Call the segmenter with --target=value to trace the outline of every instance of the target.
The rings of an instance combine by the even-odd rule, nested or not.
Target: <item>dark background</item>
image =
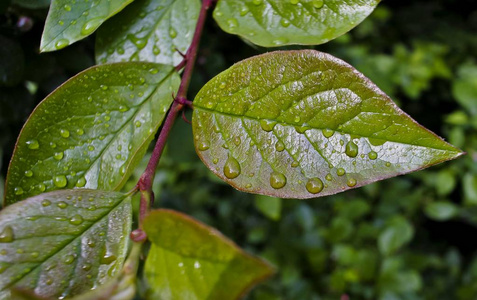
[[[409,175],[388,180],[334,196],[304,201],[294,200],[268,199],[238,192],[214,177],[202,164],[194,152],[190,125],[180,120],[176,124],[165,155],[162,160],[155,183],[157,206],[173,208],[187,213],[217,228],[242,247],[267,259],[278,268],[277,276],[251,292],[250,299],[413,299],[477,299],[477,57],[477,0],[420,0],[408,1],[384,0],[370,17],[349,33],[325,45],[315,46],[317,50],[328,52],[350,63],[366,75],[395,100],[400,107],[420,123],[468,153],[465,157]],[[39,43],[47,11],[47,1],[16,0],[15,4],[3,0],[0,6],[0,179],[0,194],[16,138],[24,122],[37,103],[68,78],[94,64],[94,35],[63,50],[39,55]],[[207,25],[190,91],[190,100],[208,80],[234,63],[268,50],[246,44],[237,37],[223,33],[210,18]],[[144,161],[129,184],[133,186],[144,167]]]

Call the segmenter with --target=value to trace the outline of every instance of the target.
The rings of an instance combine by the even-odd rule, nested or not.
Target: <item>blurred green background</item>
[[[415,299],[477,299],[477,0],[422,0],[406,1],[384,0],[370,17],[351,32],[329,43],[315,48],[332,54],[352,64],[392,97],[400,107],[420,123],[468,153],[463,158],[408,175],[384,181],[338,195],[305,201],[271,198],[241,193],[221,182],[205,168],[194,152],[190,125],[178,119],[155,179],[156,205],[181,210],[220,230],[242,247],[267,259],[279,269],[273,279],[253,290],[248,299],[380,299],[384,300]],[[38,49],[49,0],[2,0],[0,6],[0,191],[3,195],[3,182],[16,138],[24,122],[37,103],[60,84],[78,72],[94,64],[94,36],[55,53],[38,54]],[[236,37],[222,33],[210,18],[204,37],[190,91],[190,99],[211,78],[237,61],[267,51],[247,44]],[[128,185],[134,185],[144,166],[140,166]]]

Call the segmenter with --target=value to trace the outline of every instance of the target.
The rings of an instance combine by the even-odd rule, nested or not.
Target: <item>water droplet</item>
[[[299,3],[299,0],[290,0],[290,3],[295,5]]]
[[[54,154],[54,158],[57,160],[59,160],[63,159],[64,155],[64,153],[62,152],[57,152]]]
[[[74,260],[75,259],[73,255],[67,255],[65,258],[64,263],[67,264],[71,264]]]
[[[142,123],[140,121],[136,121],[135,123],[135,127],[137,127],[137,128],[141,127]]]
[[[241,174],[241,167],[239,163],[236,159],[231,156],[229,156],[224,166],[223,171],[225,176],[230,179],[233,179],[237,177]]]
[[[44,282],[48,285],[52,285],[53,284],[53,280],[50,278],[48,279]]]
[[[233,143],[237,146],[239,146],[241,143],[241,138],[238,136],[236,136],[233,141]]]
[[[89,151],[94,151],[95,149],[96,148],[92,145],[90,145],[87,147]]]
[[[234,29],[239,26],[237,19],[233,18],[231,18],[227,20],[227,22],[229,29]]]
[[[291,167],[295,168],[299,166],[299,162],[298,161],[294,161],[291,163]]]
[[[62,201],[61,201],[57,203],[57,206],[62,209],[66,208],[68,205],[66,202]]]
[[[282,18],[280,22],[280,23],[284,28],[285,26],[285,28],[290,26],[290,21],[284,18]]]
[[[387,166],[385,167],[390,167],[391,165],[390,161],[389,163],[388,161],[385,165]]]
[[[38,187],[37,185],[39,191],[42,192],[44,192],[46,190],[46,186],[42,183],[40,183],[39,185],[38,183]]]
[[[279,38],[275,40],[274,39],[272,43],[276,46],[278,46],[286,44],[289,40],[287,38],[281,37],[283,38]],[[300,121],[296,121],[294,122],[298,122]]]
[[[204,151],[208,150],[210,146],[209,145],[207,142],[203,141],[199,143],[198,148],[200,151]]]
[[[169,36],[172,38],[178,37],[177,36],[177,32],[174,28],[170,28],[169,32]]]
[[[30,170],[26,170],[28,171],[24,171],[26,172],[24,173],[26,177],[32,177],[33,176],[33,172]]]
[[[64,48],[69,45],[69,40],[67,39],[62,39],[58,40],[55,44],[55,48],[58,50]]]
[[[46,199],[44,200],[43,200],[41,204],[42,204],[43,207],[46,207],[51,205],[51,201],[47,199]]]
[[[85,263],[82,267],[83,270],[85,271],[89,271],[92,267],[93,266],[89,263]]]
[[[81,177],[80,180],[79,178],[75,185],[77,187],[83,187],[85,186],[87,181],[86,181],[85,177]]]
[[[84,220],[82,216],[77,214],[75,215],[74,216],[70,218],[69,223],[73,225],[78,225],[82,224]]]
[[[323,129],[322,132],[325,137],[328,138],[332,137],[334,133],[334,131],[330,129]]]
[[[324,0],[313,0],[313,6],[318,9],[322,8],[324,4]]]
[[[81,30],[81,34],[84,35],[88,35],[95,31],[98,27],[102,24],[103,20],[102,18],[96,18],[88,21],[84,24]]]
[[[154,74],[156,74],[160,71],[156,68],[151,68],[149,71],[149,73]]]
[[[84,134],[84,130],[82,129],[78,129],[77,128],[76,133],[80,136]]]
[[[49,144],[51,148],[56,148],[57,147],[56,143],[52,142],[49,143]]]
[[[328,181],[332,181],[333,178],[331,174],[328,173],[325,177],[326,180]]]
[[[270,174],[270,183],[271,187],[275,189],[279,189],[283,188],[286,184],[287,180],[284,174],[275,171]]]
[[[285,146],[282,142],[278,141],[275,145],[275,149],[279,152],[281,152],[285,150]]]
[[[68,130],[64,129],[60,129],[60,135],[65,138],[68,138],[70,136],[70,132]]]
[[[354,187],[357,183],[356,179],[352,178],[348,178],[347,183],[348,186],[350,187]]]
[[[103,90],[107,90],[108,88],[108,86],[106,85],[100,85],[100,88]]]
[[[322,180],[318,178],[314,178],[307,181],[306,187],[307,191],[313,194],[316,194],[322,191],[324,186]]]
[[[159,55],[161,52],[160,48],[155,45],[153,47],[153,54],[155,55]]]
[[[125,112],[129,110],[129,107],[122,105],[121,104],[118,108],[119,111],[121,112]]]
[[[304,126],[295,126],[295,129],[298,133],[303,134],[308,130],[310,129],[310,127]]]
[[[247,6],[243,6],[240,10],[240,14],[241,16],[245,16],[249,11],[248,7]]]
[[[115,255],[106,253],[101,259],[100,262],[101,264],[105,264],[109,265],[110,264],[118,258]]]
[[[40,146],[38,141],[34,139],[27,141],[26,144],[28,148],[34,150],[39,148]]]
[[[20,187],[15,187],[14,190],[15,195],[22,195],[24,192],[22,188]]]
[[[62,26],[64,25],[64,21],[60,20],[59,19],[58,23],[61,27]]]
[[[299,123],[301,120],[300,116],[295,116],[294,121],[295,123]]]
[[[344,169],[343,168],[339,168],[338,170],[337,168],[337,174],[338,176],[342,176],[346,173]]]
[[[358,155],[358,147],[353,141],[349,141],[346,145],[345,153],[350,157],[354,158],[355,157]]]
[[[67,4],[65,4],[63,8],[64,8],[65,11],[71,11],[71,6]]]
[[[258,5],[262,4],[263,2],[263,0],[253,0],[253,4]]]
[[[32,258],[38,258],[39,256],[39,252],[32,252],[31,255]]]
[[[377,152],[374,151],[370,151],[368,154],[369,159],[373,160],[377,159],[378,155]]]
[[[0,233],[0,243],[9,243],[13,241],[14,239],[14,235],[13,228],[10,226],[6,226]]]
[[[53,178],[53,182],[56,187],[62,188],[66,186],[67,184],[67,178],[63,175],[58,175]]]
[[[267,120],[261,120],[260,123],[261,127],[264,131],[268,132],[272,131],[277,123],[278,122]]]

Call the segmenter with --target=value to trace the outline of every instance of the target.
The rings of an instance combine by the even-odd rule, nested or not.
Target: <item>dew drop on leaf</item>
[[[28,148],[34,150],[39,148],[40,146],[38,141],[34,139],[30,140],[26,142]]]
[[[331,174],[328,173],[325,177],[326,180],[328,181],[332,181],[333,178]]]
[[[62,39],[58,40],[55,44],[55,48],[58,50],[62,49],[63,48],[64,48],[69,45],[69,40],[67,39]]]
[[[198,146],[198,148],[200,151],[204,151],[208,150],[210,146],[209,145],[207,142],[203,141],[204,142],[200,142]]]
[[[322,8],[324,4],[324,0],[313,0],[313,6],[318,9]]]
[[[30,170],[26,170],[28,171],[24,171],[26,172],[24,173],[26,177],[32,177],[33,176],[33,172]]]
[[[356,179],[352,178],[348,178],[347,183],[348,186],[350,187],[354,187],[357,183]]]
[[[318,178],[312,178],[314,179],[311,179],[307,182],[306,187],[307,191],[313,194],[316,194],[322,191],[324,186],[322,180]]]
[[[260,123],[261,128],[265,131],[268,132],[272,131],[277,123],[275,121],[265,120],[261,120]]]
[[[239,163],[234,157],[230,156],[229,156],[224,166],[223,171],[225,176],[229,179],[233,179],[237,177],[241,174],[241,167]]]
[[[77,214],[75,215],[74,216],[70,218],[69,223],[74,225],[78,225],[82,224],[84,220],[82,216]]]
[[[3,243],[9,243],[13,241],[14,239],[14,234],[13,230],[11,226],[6,226],[0,233],[0,242]]]
[[[63,175],[58,175],[53,178],[53,182],[55,186],[61,188],[66,186],[67,184],[67,178]]]
[[[287,180],[284,174],[275,171],[271,173],[270,178],[270,183],[271,187],[275,189],[279,189],[283,188],[286,184]]]
[[[323,129],[322,132],[325,137],[328,138],[332,137],[334,133],[334,131],[330,129]]]
[[[377,159],[377,155],[378,156],[376,152],[374,151],[372,151],[368,153],[368,155],[369,159],[373,160]]]
[[[44,199],[41,204],[42,204],[43,207],[46,207],[51,205],[51,201],[47,199]]]
[[[57,206],[62,209],[66,208],[68,205],[66,202],[62,201],[58,202]]]
[[[81,34],[84,35],[88,35],[95,31],[98,27],[102,24],[103,20],[102,18],[95,18],[97,19],[92,19],[85,23],[82,28],[81,30]]]
[[[74,259],[74,256],[72,255],[68,255],[65,257],[65,261],[64,259],[65,264],[69,264],[73,263]]]
[[[279,152],[281,152],[285,149],[285,145],[282,142],[278,141],[275,145],[275,149]]]
[[[337,174],[338,176],[342,176],[346,173],[344,169],[343,168],[339,168],[338,170],[337,168]]]
[[[70,132],[69,131],[65,129],[61,129],[60,131],[60,135],[65,138],[68,138],[70,136]]]
[[[358,147],[353,141],[349,141],[346,145],[346,147],[345,151],[346,155],[353,158],[357,156],[358,154]]]
[[[23,190],[21,187],[15,187],[14,190],[15,195],[22,195],[24,191]]]
[[[75,186],[78,187],[84,187],[86,184],[86,179],[84,177],[80,177],[82,178],[78,179],[78,181],[77,181]]]
[[[54,158],[57,160],[59,160],[63,159],[64,155],[64,153],[62,152],[57,152],[54,154]]]

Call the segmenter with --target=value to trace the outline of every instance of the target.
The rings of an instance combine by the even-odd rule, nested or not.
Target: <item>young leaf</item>
[[[120,11],[133,0],[107,0],[85,1],[52,0],[41,41],[40,49],[42,52],[58,50],[67,46],[90,35],[106,20]]]
[[[213,16],[220,27],[226,32],[238,35],[255,44],[266,47],[274,47],[293,44],[312,45],[321,44],[333,39],[349,31],[366,18],[381,0],[361,0],[341,1],[319,0],[229,0],[219,0]]]
[[[69,297],[97,287],[111,279],[120,271],[127,252],[132,213],[130,198],[122,193],[91,190],[65,190],[42,194],[7,207],[0,212],[0,299],[7,299],[11,288],[19,288],[25,290],[31,290],[40,297]]]
[[[178,212],[162,209],[151,212],[144,221],[144,228],[152,245],[145,266],[145,275],[149,288],[146,299],[207,299],[211,300],[236,299],[240,297],[254,285],[272,275],[273,269],[266,263],[242,251],[236,245],[214,229]]]
[[[201,4],[199,0],[137,0],[124,11],[106,23],[98,32],[96,43],[96,59],[98,63],[129,61],[147,61],[173,65],[179,64],[183,59],[179,52],[186,53],[191,43]]]
[[[172,101],[172,92],[178,88],[180,80],[173,67],[149,63],[119,63],[90,68],[74,77],[61,86],[38,105],[26,123],[18,139],[9,168],[6,185],[5,203],[10,204],[46,191],[78,187],[82,187],[106,190],[119,190],[145,152],[149,143],[160,125]]]
[[[387,178],[421,169],[437,163],[458,157],[462,152],[418,124],[396,106],[391,99],[360,73],[348,64],[330,55],[311,50],[274,52],[247,59],[237,64],[215,77],[201,89],[194,102],[193,126],[195,145],[197,152],[208,168],[221,178],[239,190],[284,198],[309,198],[332,194]]]

